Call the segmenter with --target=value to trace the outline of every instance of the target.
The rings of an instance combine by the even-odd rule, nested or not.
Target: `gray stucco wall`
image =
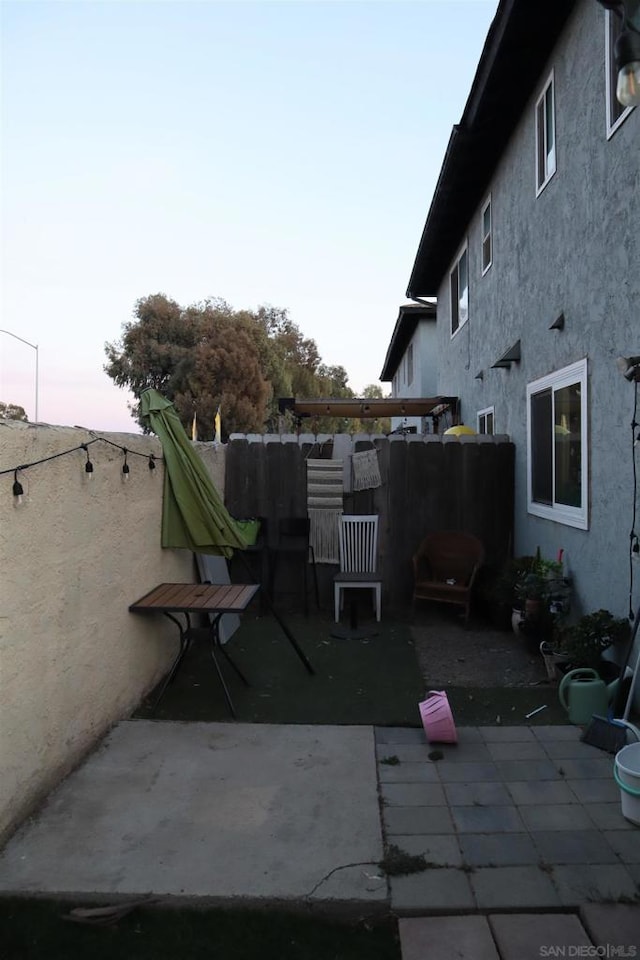
[[[637,233],[640,214],[640,108],[636,108],[608,141],[606,130],[604,11],[597,3],[584,1],[578,7],[540,78],[540,82],[490,184],[493,222],[493,266],[481,277],[480,207],[468,227],[469,257],[469,322],[451,339],[448,275],[442,280],[438,298],[439,393],[460,396],[464,422],[475,425],[477,410],[495,405],[495,432],[509,434],[516,445],[515,554],[532,553],[539,544],[544,556],[555,557],[562,547],[575,580],[576,612],[605,608],[624,616],[629,608],[629,538],[633,508],[631,424],[635,389],[617,372],[616,356],[640,353],[640,252]],[[588,358],[589,484],[589,530],[582,530],[527,514],[526,389],[529,382],[583,358]],[[538,198],[535,189],[535,102],[553,68],[555,81],[557,171]],[[491,365],[517,340],[521,339],[522,361],[508,369],[491,369]],[[635,564],[634,607],[640,595],[640,564]],[[563,332],[548,329],[562,311],[566,318]],[[483,369],[483,380],[474,378]]]
[[[431,320],[418,322],[411,341],[401,359],[397,369],[398,379],[398,391],[393,395],[405,398],[415,397],[420,398],[436,396],[438,392],[437,385],[438,374],[437,365],[438,336],[435,322]],[[402,426],[416,426],[418,433],[422,432],[423,423],[421,417],[393,417],[391,421],[392,430]],[[411,384],[407,384],[405,378],[405,362],[408,351],[413,346],[413,379]]]

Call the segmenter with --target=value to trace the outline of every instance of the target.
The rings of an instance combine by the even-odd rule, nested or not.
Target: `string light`
[[[24,492],[22,485],[18,478],[18,468],[14,472],[13,495],[16,499],[16,504],[21,506]]]
[[[93,479],[94,466],[90,459],[88,450],[88,446],[86,444],[82,444],[81,447],[86,453],[86,458],[85,471],[88,480]]]
[[[127,455],[132,455],[143,457],[147,460],[150,471],[156,469],[158,461],[162,462],[164,458],[134,450],[130,450],[115,442],[105,437],[96,435],[91,432],[92,439],[68,449],[28,463],[0,470],[0,476],[14,473],[14,480],[12,492],[16,500],[16,505],[20,504],[24,495],[24,489],[18,478],[18,472],[55,460],[81,450],[86,453],[85,472],[87,480],[93,479],[94,465],[89,456],[88,448],[92,443],[102,442],[121,450],[124,455],[124,463],[122,468],[123,480],[129,480],[130,468],[127,461]]]

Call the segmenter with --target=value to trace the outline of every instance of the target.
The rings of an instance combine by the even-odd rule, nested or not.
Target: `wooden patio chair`
[[[377,566],[378,515],[341,515],[339,527],[339,544],[340,572],[334,575],[335,622],[339,622],[340,612],[344,589],[354,589],[361,588],[374,590],[374,606],[377,622],[381,619],[381,575],[376,572]]]
[[[428,600],[458,605],[464,608],[466,624],[468,622],[473,585],[478,571],[484,560],[485,553],[483,544],[478,538],[471,534],[455,531],[439,531],[428,534],[423,540],[413,558],[414,578],[413,600]]]

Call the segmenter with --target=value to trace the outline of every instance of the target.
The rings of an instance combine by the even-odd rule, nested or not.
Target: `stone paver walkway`
[[[461,727],[458,745],[429,746],[421,729],[376,728],[376,748],[385,842],[410,855],[423,855],[431,869],[390,878],[391,907],[400,915],[433,915],[450,913],[531,910],[570,910],[589,903],[636,900],[640,887],[640,830],[622,816],[619,790],[613,778],[613,756],[580,741],[580,729],[572,726]],[[442,759],[429,759],[434,748],[442,752]]]

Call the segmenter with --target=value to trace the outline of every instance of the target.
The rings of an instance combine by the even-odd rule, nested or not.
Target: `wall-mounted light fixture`
[[[492,366],[492,368],[505,368],[509,369],[512,363],[519,363],[521,359],[521,343],[518,339]]]
[[[550,325],[549,330],[556,330],[560,331],[564,329],[565,323],[565,317],[563,312],[561,312],[554,322]]]
[[[485,371],[481,370],[475,375],[474,379],[482,381],[484,378],[484,372]]]
[[[621,31],[616,41],[614,53],[618,74],[616,92],[616,98],[625,107],[640,104],[640,0],[597,0],[601,5],[621,18],[622,22]]]
[[[626,380],[631,381],[640,382],[640,356],[622,357],[621,355],[616,361],[618,368],[625,378]]]

